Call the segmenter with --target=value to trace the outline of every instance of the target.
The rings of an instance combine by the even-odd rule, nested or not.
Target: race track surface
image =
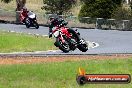
[[[94,42],[99,44],[99,46],[94,48],[91,48],[86,52],[85,53],[78,50],[76,50],[72,52],[66,53],[70,55],[72,54],[76,54],[74,55],[79,54],[83,55],[86,54],[119,54],[119,53],[123,54],[128,53],[132,53],[132,31],[124,31],[110,30],[106,30],[90,29],[78,29],[78,30],[83,38],[87,41]],[[11,31],[26,33],[36,34],[43,35],[47,35],[48,33],[48,28],[46,27],[40,26],[40,28],[38,29],[31,28],[27,29],[25,26],[25,25],[6,24],[0,24],[0,30]],[[34,54],[39,55],[56,55],[61,54],[59,55],[64,55],[66,54],[59,50],[55,50],[57,51],[45,51],[41,52],[27,53],[25,54],[30,54],[30,55]],[[18,54],[20,54],[19,52]]]

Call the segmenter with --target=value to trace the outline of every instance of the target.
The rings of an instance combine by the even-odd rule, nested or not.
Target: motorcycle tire
[[[70,41],[70,48],[73,52],[77,47],[76,39],[75,38],[71,38]]]
[[[26,28],[29,28],[30,27],[27,23],[26,26]]]
[[[86,52],[88,50],[88,46],[87,43],[83,43],[82,45],[81,42],[78,46],[78,49],[83,52]],[[86,41],[83,39],[82,39],[82,40]]]
[[[56,40],[56,43],[60,50],[61,50],[65,53],[68,53],[70,50],[70,48],[67,42],[65,41],[67,44],[66,43],[67,47],[63,46],[63,44],[58,37]]]
[[[39,25],[37,23],[35,27],[37,29],[39,29]]]
[[[38,23],[35,23],[35,28],[38,29],[39,27]]]
[[[30,22],[28,18],[25,18],[25,22],[26,28],[29,28],[30,26],[28,22]]]

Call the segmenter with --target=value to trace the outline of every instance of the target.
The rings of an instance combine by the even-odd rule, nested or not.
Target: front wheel
[[[34,22],[34,25],[37,30],[39,27],[38,23],[36,22]]]
[[[68,42],[66,41],[63,43],[58,37],[56,40],[56,43],[60,50],[61,50],[66,53],[67,53],[71,50],[70,49]]]
[[[30,24],[29,26],[26,22],[26,27],[29,28],[30,26]]]
[[[83,39],[81,39],[78,45],[78,49],[83,52],[86,52],[88,50],[88,46],[85,40]]]
[[[28,18],[25,19],[25,24],[28,29],[30,26],[30,19]]]

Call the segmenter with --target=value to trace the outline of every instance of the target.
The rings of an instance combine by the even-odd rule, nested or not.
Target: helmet
[[[54,17],[50,17],[49,20],[51,21],[55,19]]]
[[[25,7],[23,7],[23,12],[27,12],[27,8]]]

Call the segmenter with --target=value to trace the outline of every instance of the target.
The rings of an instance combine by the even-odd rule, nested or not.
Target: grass
[[[27,0],[26,5],[26,7],[30,10],[35,12],[36,13],[40,13],[41,14],[45,13],[45,10],[43,10],[40,8],[44,6],[43,1],[44,0]],[[15,11],[16,7],[16,0],[12,0],[10,3],[6,4],[2,2],[0,4],[0,9],[8,10]],[[74,8],[71,9],[71,12],[74,14],[72,15],[76,15],[77,16],[79,12],[80,8],[81,10],[81,5],[80,0],[77,0],[77,5],[72,7]]]
[[[0,88],[132,88],[132,84],[131,83],[129,84],[87,84],[83,86],[79,86],[76,82],[76,76],[79,67],[83,67],[89,75],[90,74],[97,74],[95,73],[104,74],[131,74],[132,76],[132,58],[124,59],[120,59],[116,58],[118,59],[100,60],[93,60],[75,61],[56,62],[45,63],[33,64],[28,64],[4,65],[0,65]]]
[[[40,9],[42,8],[41,7],[43,6],[43,0],[27,0],[27,2],[26,6],[29,10],[33,10],[33,11],[41,13],[42,12],[44,11]],[[16,7],[16,0],[12,0],[10,3],[6,4],[2,2],[0,4],[0,8],[6,10],[11,10],[15,11]]]
[[[40,37],[31,35],[21,34],[16,33],[2,32],[0,30],[0,53],[11,52],[17,52],[26,51],[24,52],[33,51],[42,51],[55,49],[54,45],[53,44],[54,42],[50,39],[47,37]]]

